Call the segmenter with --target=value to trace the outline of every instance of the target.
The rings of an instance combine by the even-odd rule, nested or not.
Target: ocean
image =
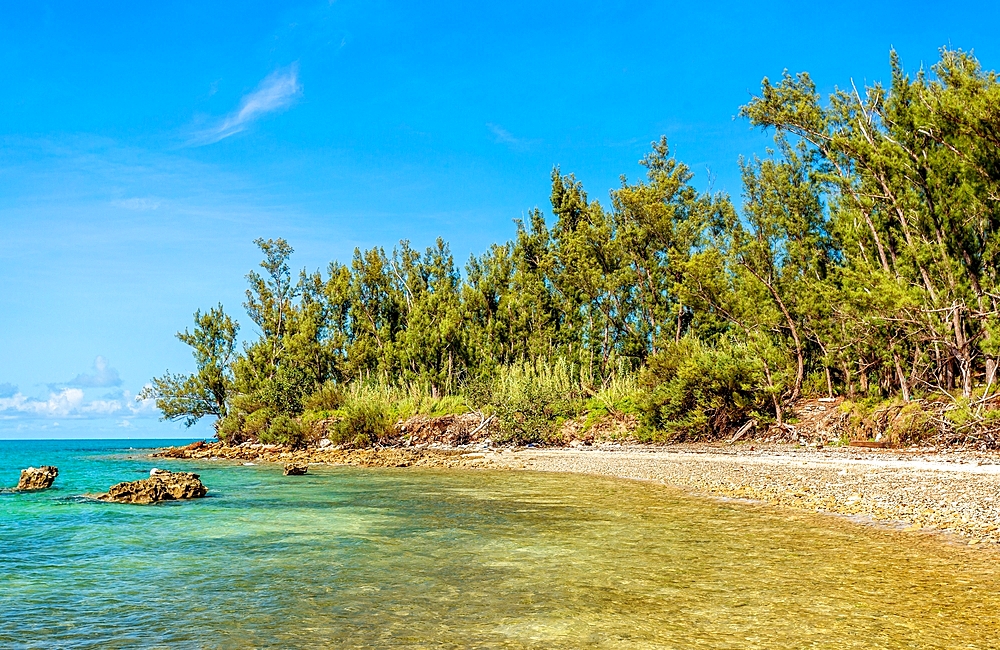
[[[305,477],[283,477],[280,466],[150,459],[146,448],[178,441],[0,441],[0,486],[15,486],[20,468],[51,463],[60,469],[54,488],[40,493],[0,493],[0,648],[471,648],[1000,648],[1000,584],[995,551],[967,549],[941,539],[859,525],[834,516],[781,511],[761,505],[697,498],[661,485],[586,476],[520,472],[312,467]],[[199,472],[210,493],[203,500],[147,506],[108,504],[86,498],[117,482],[144,478],[152,467]]]

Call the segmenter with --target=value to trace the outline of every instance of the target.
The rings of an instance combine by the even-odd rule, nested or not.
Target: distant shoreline
[[[1000,545],[1000,453],[957,450],[908,449],[875,450],[846,447],[809,448],[790,445],[749,445],[693,444],[658,446],[608,444],[589,447],[563,448],[520,448],[423,446],[362,449],[316,448],[292,450],[270,445],[227,446],[219,442],[167,448],[152,455],[164,458],[375,467],[408,467],[519,470],[577,473],[656,482],[706,496],[747,499],[802,511],[833,513],[864,519],[913,532],[952,533],[969,545]]]

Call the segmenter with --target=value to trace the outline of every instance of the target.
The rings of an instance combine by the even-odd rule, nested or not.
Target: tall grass
[[[393,383],[384,378],[358,380],[347,384],[327,384],[305,401],[306,410],[301,418],[304,425],[314,427],[318,422],[331,423],[325,430],[326,436],[336,444],[359,447],[388,442],[392,435],[395,424],[415,415],[436,416],[470,411],[465,400],[461,395],[437,395],[429,382]]]
[[[301,418],[303,426],[315,430],[321,422],[323,434],[336,444],[360,447],[389,442],[396,424],[416,415],[438,416],[476,411],[495,417],[495,442],[521,444],[547,442],[555,437],[561,424],[568,418],[591,415],[587,420],[634,411],[638,384],[636,375],[621,364],[604,378],[596,381],[584,366],[561,359],[537,359],[494,368],[491,372],[464,383],[456,394],[438,395],[429,382],[396,383],[384,378],[364,378],[345,384],[329,383],[305,400],[306,411]]]
[[[466,386],[466,394],[471,403],[497,417],[497,442],[503,443],[510,442],[520,444],[550,442],[556,437],[561,424],[566,420],[594,412],[597,417],[633,409],[637,384],[636,376],[627,370],[623,364],[601,381],[596,381],[585,366],[558,358],[554,360],[539,359],[523,361],[498,368],[491,374]]]

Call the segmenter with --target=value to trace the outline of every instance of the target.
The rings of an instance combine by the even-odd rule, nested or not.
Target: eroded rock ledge
[[[155,468],[151,470],[149,478],[136,481],[118,483],[110,488],[107,493],[97,495],[96,498],[103,501],[132,504],[150,504],[165,501],[188,499],[204,497],[207,493],[207,489],[201,482],[198,474],[183,472],[172,472]]]
[[[469,467],[482,465],[483,453],[459,449],[441,449],[420,447],[345,449],[333,447],[298,449],[294,450],[274,445],[252,444],[229,446],[220,442],[208,443],[200,442],[184,447],[169,448],[153,453],[153,457],[184,459],[215,459],[241,461],[268,462],[301,465],[317,464],[334,465],[348,465],[366,467]]]
[[[298,476],[307,474],[308,470],[308,464],[302,463],[291,462],[285,464],[283,470],[284,475],[289,476]]]
[[[15,490],[18,491],[36,491],[50,488],[58,474],[58,469],[53,466],[42,466],[37,468],[33,467],[29,467],[21,471],[19,482]]]

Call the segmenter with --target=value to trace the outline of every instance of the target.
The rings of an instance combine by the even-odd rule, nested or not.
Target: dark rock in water
[[[111,487],[107,493],[96,496],[100,500],[119,503],[142,504],[149,504],[164,501],[205,497],[207,490],[200,480],[198,474],[183,472],[172,472],[155,468],[151,470],[149,478],[136,481],[119,483]]]
[[[308,465],[300,463],[288,463],[284,465],[284,475],[305,475],[308,471]]]
[[[43,466],[38,468],[32,467],[26,468],[21,471],[19,483],[15,489],[18,491],[30,491],[41,490],[50,488],[58,474],[58,469],[53,466]]]

